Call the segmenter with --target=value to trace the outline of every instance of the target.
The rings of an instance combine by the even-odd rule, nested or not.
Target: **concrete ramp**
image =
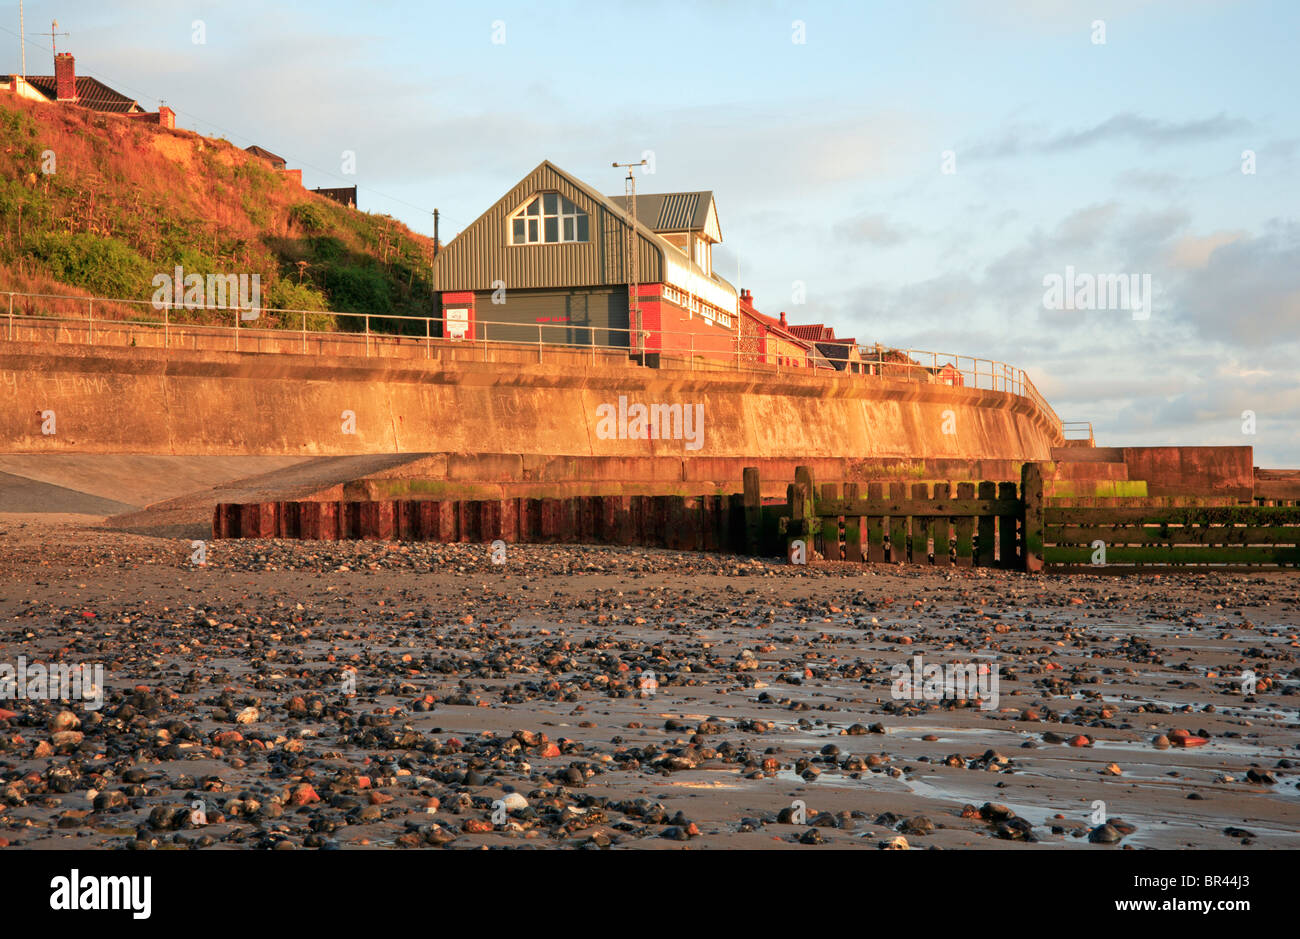
[[[42,513],[81,510],[50,508],[38,498],[31,484],[39,483],[85,497],[99,499],[111,506],[106,511],[87,514],[114,514],[223,484],[231,480],[282,469],[306,461],[301,457],[269,456],[193,456],[126,454],[65,453],[0,454],[0,499],[10,512]]]
[[[57,515],[70,514],[98,516],[107,516],[134,509],[131,505],[68,488],[10,473],[0,472],[0,513],[29,514],[33,513]]]
[[[228,478],[206,486],[192,488],[179,495],[117,514],[105,521],[108,527],[156,536],[205,538],[210,534],[214,506],[222,502],[254,502],[291,499],[302,500],[340,498],[344,484],[364,476],[385,471],[414,460],[418,455],[381,454],[338,457],[294,458],[243,458],[189,457],[189,461],[247,460],[243,468],[254,473]]]

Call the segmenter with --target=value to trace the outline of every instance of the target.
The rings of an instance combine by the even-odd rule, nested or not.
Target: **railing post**
[[[164,315],[164,349],[169,348],[169,319],[170,303],[169,303],[163,307]]]
[[[88,298],[88,344],[93,346],[93,299]]]
[[[431,319],[426,316],[426,358],[431,358]]]
[[[365,340],[366,356],[370,356],[370,314],[365,314]]]
[[[306,316],[306,312],[302,311],[302,346],[303,354],[307,354],[307,339]]]
[[[238,309],[237,306],[234,315],[234,349],[237,353],[239,350],[239,316]]]
[[[8,315],[8,337],[11,341],[13,338],[13,316],[14,294],[11,290],[9,294]]]
[[[539,323],[537,326],[538,330],[538,357],[539,365],[543,359],[542,344],[543,340],[542,335],[543,326]]]
[[[693,333],[690,338],[690,370],[694,371],[694,338]]]

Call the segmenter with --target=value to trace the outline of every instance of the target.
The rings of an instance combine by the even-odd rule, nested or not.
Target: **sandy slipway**
[[[796,568],[780,562],[616,548],[510,546],[506,565],[492,565],[488,545],[208,542],[206,567],[191,565],[191,543],[101,529],[93,517],[0,515],[0,660],[104,666],[103,708],[18,697],[0,700],[0,843],[10,850],[50,848],[702,848],[999,848],[1045,852],[1164,848],[1300,848],[1300,578],[1293,574],[1051,578],[988,570],[923,571],[831,565]],[[927,664],[988,663],[999,676],[997,705],[894,698],[890,668],[920,655]],[[1242,694],[1245,669],[1258,676],[1253,695]],[[645,670],[658,680],[654,692],[637,687]]]

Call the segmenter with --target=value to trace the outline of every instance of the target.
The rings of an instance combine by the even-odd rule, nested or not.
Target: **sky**
[[[995,359],[1023,367],[1065,420],[1092,421],[1099,445],[1251,445],[1260,467],[1300,467],[1300,161],[1300,3],[1290,0],[961,0],[745,2],[277,2],[273,0],[32,0],[25,5],[29,73],[51,73],[49,22],[58,19],[59,49],[74,52],[79,70],[153,107],[165,100],[185,128],[274,151],[302,170],[306,186],[358,185],[361,209],[390,214],[428,235],[438,207],[443,241],[453,238],[545,158],[610,195],[623,189],[614,161],[651,160],[638,191],[713,190],[723,235],[714,266],[736,286],[752,289],[758,309],[800,323],[825,323],[858,341]],[[1114,302],[1057,303],[1048,288],[1073,270],[1075,284],[1122,275],[1151,285],[1150,307],[1136,313]],[[18,68],[18,6],[0,2],[0,72]]]

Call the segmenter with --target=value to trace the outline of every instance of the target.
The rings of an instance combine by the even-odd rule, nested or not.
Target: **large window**
[[[511,218],[511,244],[518,245],[571,242],[588,242],[588,214],[581,210],[572,202],[557,192],[544,192],[534,197],[516,212]]]

